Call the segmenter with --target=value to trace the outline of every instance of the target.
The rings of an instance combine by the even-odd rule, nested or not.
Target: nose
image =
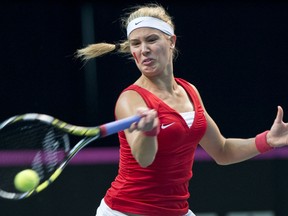
[[[148,53],[150,52],[149,45],[145,43],[142,43],[141,48],[141,50],[143,54]]]

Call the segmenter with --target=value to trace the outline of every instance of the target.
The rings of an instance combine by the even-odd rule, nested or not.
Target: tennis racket
[[[141,116],[134,116],[114,121],[94,127],[85,127],[72,125],[51,116],[43,114],[31,113],[19,115],[10,118],[0,124],[0,197],[6,199],[19,200],[29,197],[42,191],[57,179],[71,159],[84,147],[96,139],[111,135],[123,130],[129,128],[131,124],[140,120]],[[40,180],[39,184],[29,191],[21,192],[15,188],[14,181],[16,174],[25,169],[30,169],[35,171],[38,175]],[[76,145],[70,145],[74,143]]]

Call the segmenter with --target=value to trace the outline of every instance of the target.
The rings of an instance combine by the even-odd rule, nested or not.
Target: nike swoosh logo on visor
[[[175,122],[173,122],[169,124],[163,124],[161,125],[161,129],[165,129],[173,125]]]

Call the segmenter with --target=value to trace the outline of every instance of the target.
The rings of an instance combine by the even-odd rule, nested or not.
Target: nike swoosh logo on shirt
[[[163,124],[161,125],[161,129],[165,129],[173,125],[175,122],[173,122],[169,124]]]

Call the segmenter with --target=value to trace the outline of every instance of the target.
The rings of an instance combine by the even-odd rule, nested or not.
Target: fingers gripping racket
[[[85,127],[72,125],[48,115],[33,113],[19,115],[12,117],[0,124],[0,198],[13,199],[17,200],[26,198],[42,191],[55,181],[68,163],[81,149],[96,139],[111,135],[123,130],[129,128],[131,124],[140,120],[141,116],[134,116],[93,127]],[[22,192],[16,189],[14,183],[15,176],[22,170],[33,170],[38,174],[39,180],[39,184],[35,187],[24,192]],[[70,144],[77,143],[74,145]]]

